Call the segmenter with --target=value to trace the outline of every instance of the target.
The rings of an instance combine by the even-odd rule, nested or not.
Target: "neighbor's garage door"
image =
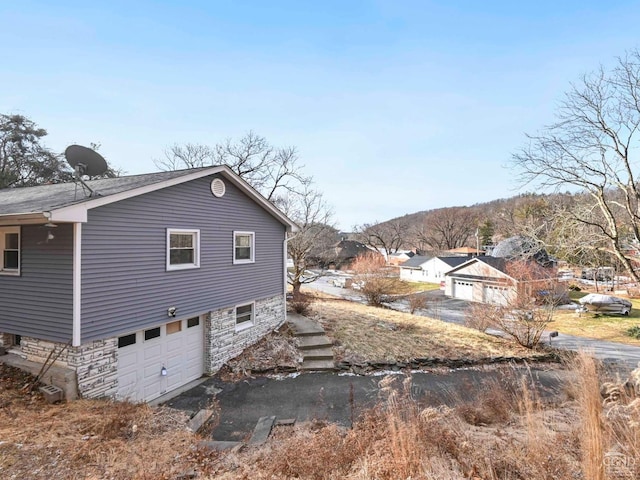
[[[454,279],[453,287],[453,297],[456,298],[466,300],[473,300],[473,283]]]
[[[506,287],[484,285],[483,288],[483,299],[484,303],[498,305],[507,305],[509,298],[509,291]]]
[[[178,320],[157,327],[118,337],[118,398],[127,398],[133,401],[149,401],[200,377],[203,373],[204,355],[203,321],[198,317],[188,319]],[[163,366],[167,374],[163,376]]]

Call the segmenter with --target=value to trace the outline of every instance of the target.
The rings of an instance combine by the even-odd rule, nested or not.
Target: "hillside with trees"
[[[424,253],[436,253],[460,247],[485,248],[493,246],[505,239],[517,235],[523,235],[535,239],[552,255],[561,260],[565,260],[572,264],[588,266],[614,265],[622,271],[623,267],[597,233],[597,226],[578,223],[573,212],[590,208],[589,198],[583,193],[567,193],[543,194],[527,193],[468,206],[447,207],[416,212],[375,224],[363,225],[357,229],[357,235],[360,240],[370,245],[391,250],[406,249]],[[625,244],[627,253],[635,255],[638,246],[633,236],[628,236]]]

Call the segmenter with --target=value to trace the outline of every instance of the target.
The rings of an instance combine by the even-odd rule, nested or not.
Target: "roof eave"
[[[49,221],[49,217],[47,216],[45,212],[32,212],[28,213],[20,213],[16,214],[0,215],[0,226],[18,225],[31,224],[40,224]]]

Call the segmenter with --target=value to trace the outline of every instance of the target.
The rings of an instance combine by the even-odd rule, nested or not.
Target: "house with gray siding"
[[[214,373],[227,361],[285,321],[286,268],[286,234],[296,230],[295,224],[225,165],[205,168],[86,181],[93,194],[81,184],[65,183],[0,191],[0,346],[30,362],[44,363],[55,359],[56,366],[71,372],[79,396],[126,398],[138,401],[149,401],[206,374]]]

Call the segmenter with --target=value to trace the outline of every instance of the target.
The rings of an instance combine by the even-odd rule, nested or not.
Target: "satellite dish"
[[[90,177],[101,175],[107,171],[108,167],[104,158],[97,152],[89,148],[78,145],[71,145],[66,148],[65,153],[65,157],[70,166],[73,168],[77,176],[81,176],[86,175]]]

